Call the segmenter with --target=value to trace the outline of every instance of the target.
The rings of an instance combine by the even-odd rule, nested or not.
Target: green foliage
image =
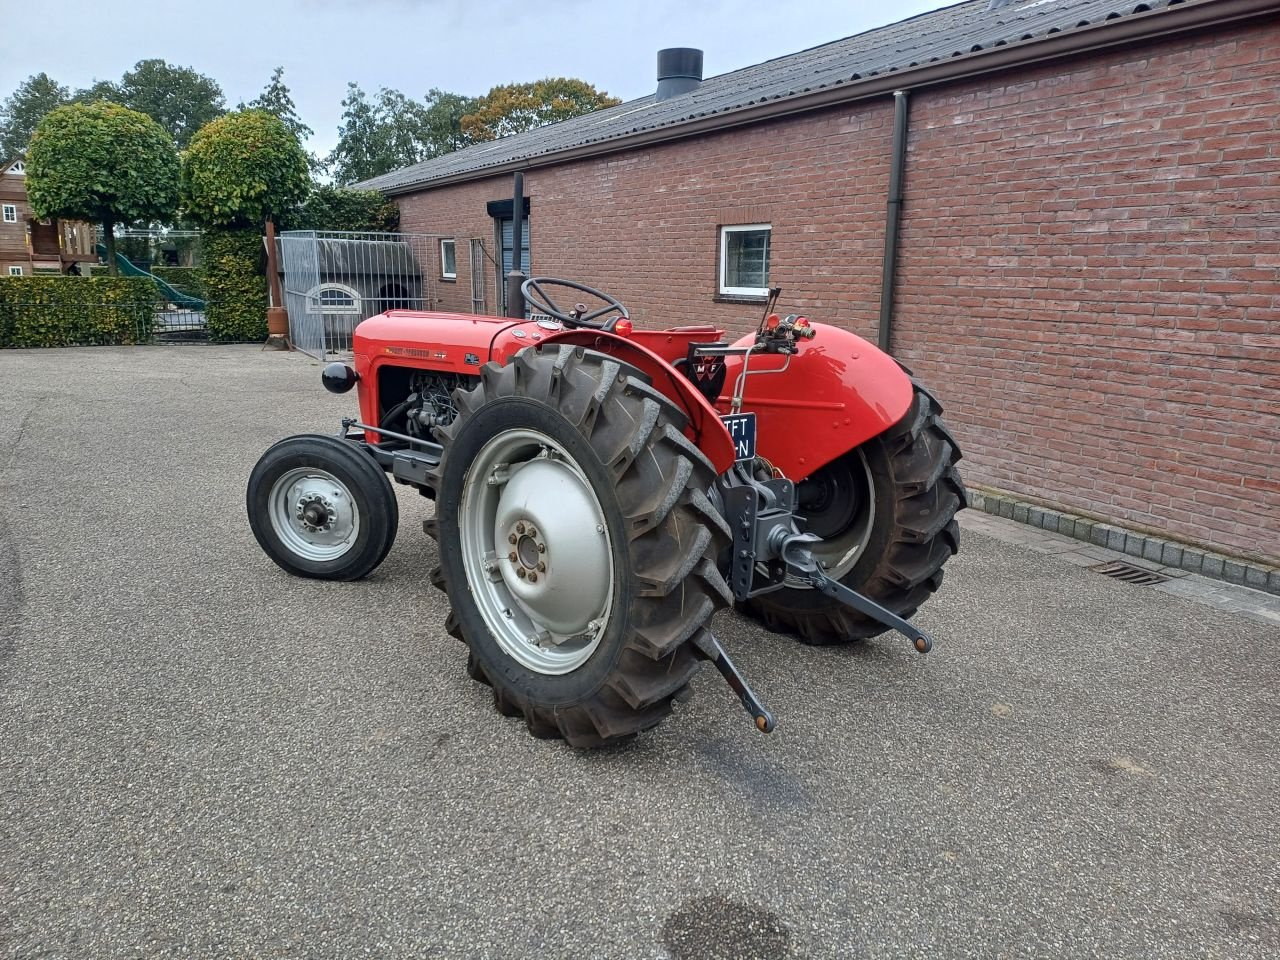
[[[462,133],[476,143],[522,132],[619,104],[620,100],[610,96],[584,81],[570,78],[546,78],[537,82],[496,86],[481,98],[476,109],[461,119]]]
[[[343,112],[338,142],[326,161],[326,166],[336,183],[343,185],[368,179],[420,161],[434,155],[426,151],[422,139],[425,108],[395,90],[380,89],[375,100],[371,101],[357,84],[349,82],[347,95],[342,104]]]
[[[198,130],[222,114],[226,108],[223,93],[217,82],[188,67],[174,66],[160,59],[146,59],[138,62],[133,69],[124,74],[112,99],[151,117],[169,132],[180,148],[185,148]]]
[[[182,162],[182,190],[184,211],[207,228],[232,228],[263,224],[267,218],[283,214],[303,200],[309,189],[310,181],[306,154],[280,118],[256,109],[226,115],[205,126],[196,134]]]
[[[88,220],[102,223],[110,239],[112,225],[147,220],[167,220],[173,216],[178,197],[179,163],[171,138],[156,122],[143,114],[110,102],[65,105],[50,112],[36,128],[26,157],[28,197],[36,216]]]
[[[259,96],[247,104],[240,103],[236,110],[259,110],[270,114],[280,119],[300,143],[311,137],[314,131],[300,120],[289,88],[283,81],[284,67],[275,67],[271,78]]]
[[[266,339],[267,282],[264,272],[265,253],[260,232],[256,229],[208,231],[204,237],[204,262],[199,272],[208,302],[205,315],[210,339],[219,342],[256,342]]]
[[[100,344],[130,344],[150,340],[157,297],[156,286],[146,278],[40,276],[36,277],[0,277],[0,347],[49,347]]]
[[[314,189],[304,204],[280,226],[284,229],[328,231],[351,231],[396,232],[399,226],[399,210],[396,204],[387,200],[377,191],[356,190],[332,186],[319,186]]]
[[[432,88],[425,97],[425,110],[422,116],[421,138],[426,148],[426,158],[442,155],[462,148],[476,142],[462,131],[462,119],[479,108],[481,101],[477,98],[464,96]]]
[[[163,280],[182,293],[199,298],[204,299],[205,295],[203,277],[200,270],[193,267],[171,266],[152,266],[149,271],[155,276]]]
[[[26,78],[18,87],[0,106],[0,163],[14,160],[25,151],[38,124],[50,111],[69,102],[69,91],[43,72]]]

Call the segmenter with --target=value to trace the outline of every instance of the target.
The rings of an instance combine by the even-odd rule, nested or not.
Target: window
[[[307,295],[307,313],[340,314],[355,314],[360,312],[360,295],[356,290],[341,284],[324,284],[315,288]]]
[[[456,279],[457,274],[456,269],[456,245],[455,240],[449,239],[445,240],[441,240],[441,251],[442,277],[448,279]]]
[[[17,223],[17,210],[16,205],[10,204],[2,204],[2,210],[3,222],[8,223]]]
[[[16,265],[11,265],[8,272],[10,276],[23,276],[23,267]]]
[[[768,296],[771,226],[766,224],[722,226],[720,256],[719,293],[726,296],[763,297]]]
[[[9,168],[8,173],[20,176],[25,176],[25,165],[23,161],[17,161]]]

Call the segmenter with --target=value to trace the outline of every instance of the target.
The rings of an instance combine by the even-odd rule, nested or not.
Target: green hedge
[[[176,266],[153,266],[150,272],[157,277],[163,280],[182,293],[203,299],[205,298],[204,284],[197,268]]]
[[[267,335],[266,311],[268,303],[265,270],[265,254],[261,231],[256,229],[207,231],[204,235],[204,264],[199,270],[208,303],[206,310],[207,329],[210,339],[219,342],[245,342],[264,341]]]
[[[38,276],[34,277],[0,277],[0,348],[17,347],[28,348],[99,344],[131,344],[148,341],[151,337],[157,294],[156,286],[146,278]]]

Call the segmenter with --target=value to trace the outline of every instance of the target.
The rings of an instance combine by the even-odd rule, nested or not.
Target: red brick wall
[[[1234,552],[1280,561],[1280,105],[1280,27],[1270,25],[1155,45],[914,94],[893,349],[939,391],[965,454],[968,480]],[[528,173],[533,267],[538,273],[574,277],[615,292],[646,325],[711,321],[741,332],[756,323],[758,306],[715,302],[719,224],[772,223],[771,282],[784,286],[783,306],[875,337],[892,112],[888,100]],[[401,201],[404,230],[485,237],[494,251],[484,202],[510,196],[510,178],[503,177],[413,195]],[[445,308],[467,310],[471,303],[464,243],[458,243],[458,283],[443,294]],[[487,263],[489,309],[495,310],[495,269]]]
[[[784,288],[784,304],[875,335],[892,109],[883,103],[526,173],[525,191],[530,200],[530,257],[536,273],[578,279],[611,292],[626,303],[637,323],[653,325],[713,322],[744,332],[758,324],[761,306],[717,301],[719,225],[763,222],[772,224],[771,282]],[[402,230],[480,236],[497,259],[486,202],[511,198],[511,178],[506,176],[413,195],[400,200]],[[459,243],[458,283],[441,294],[444,309],[469,309],[470,278]],[[496,312],[494,263],[485,269],[489,309]]]
[[[1001,489],[1248,554],[1280,558],[1280,100],[1280,30],[1272,25],[1100,58],[923,95],[914,102],[897,308],[897,354],[928,381],[939,385],[965,450],[969,478]]]

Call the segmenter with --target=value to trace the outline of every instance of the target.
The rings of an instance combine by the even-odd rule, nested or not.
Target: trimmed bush
[[[157,294],[156,286],[147,278],[39,276],[35,277],[0,277],[0,347],[24,348],[111,344],[132,344],[148,341],[151,337]]]
[[[210,230],[204,234],[204,262],[199,271],[208,304],[205,312],[208,334],[211,340],[218,342],[252,342],[265,340],[267,333],[266,313],[268,301],[264,262],[265,254],[261,233],[256,229]]]
[[[163,280],[182,293],[203,299],[205,298],[204,285],[197,268],[176,266],[153,266],[150,271],[155,276]]]
[[[281,229],[294,230],[384,232],[397,232],[399,228],[399,207],[393,202],[388,200],[378,191],[355,190],[332,186],[321,186],[314,189],[305,202],[290,215],[282,218]]]

